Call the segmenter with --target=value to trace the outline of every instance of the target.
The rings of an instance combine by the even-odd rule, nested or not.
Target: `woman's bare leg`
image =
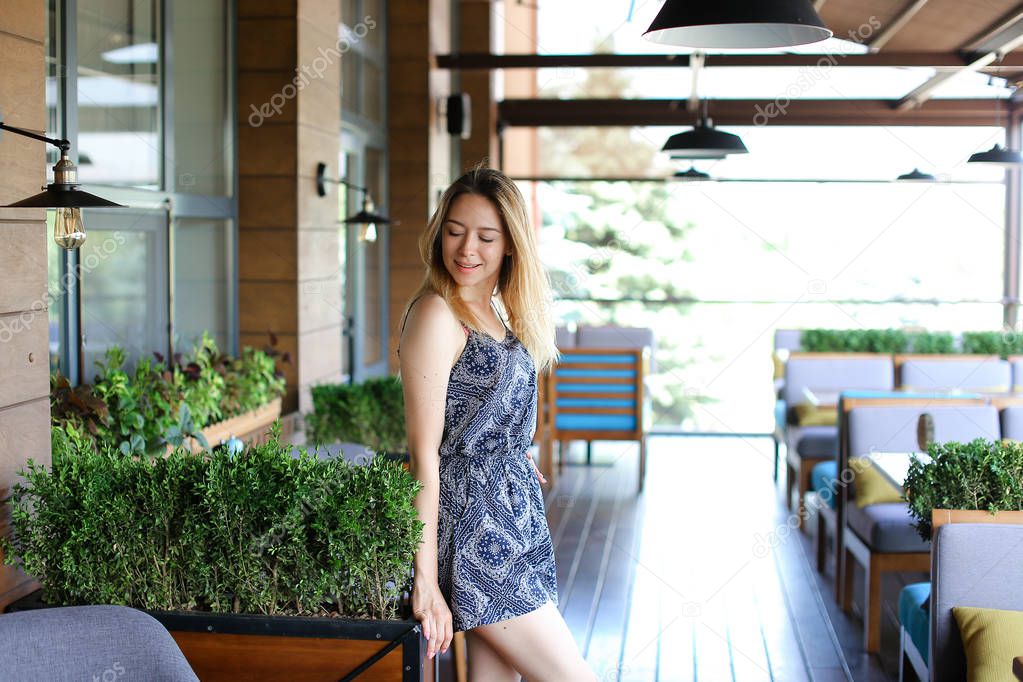
[[[591,682],[597,679],[580,654],[578,648],[560,612],[554,604],[549,603],[530,613],[504,621],[476,628],[472,632],[479,638],[484,640],[500,657],[531,682]]]
[[[498,654],[485,640],[473,631],[467,631],[466,636],[469,654],[468,678],[470,682],[520,682],[521,676],[507,663]]]

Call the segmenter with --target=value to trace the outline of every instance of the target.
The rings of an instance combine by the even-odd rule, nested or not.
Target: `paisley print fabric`
[[[548,602],[558,603],[553,545],[546,519],[540,484],[525,453],[531,443],[536,425],[537,388],[534,364],[526,349],[509,330],[500,342],[484,332],[469,330],[464,351],[452,368],[447,391],[444,432],[440,452],[440,489],[438,527],[439,585],[452,611],[454,631],[462,631],[529,613]]]

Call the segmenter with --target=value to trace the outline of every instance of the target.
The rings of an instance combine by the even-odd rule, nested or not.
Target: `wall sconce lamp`
[[[371,197],[366,187],[360,186],[343,179],[326,177],[327,164],[320,162],[317,166],[316,178],[317,192],[320,197],[327,195],[326,183],[333,183],[345,186],[362,193],[363,197],[361,209],[355,214],[342,221],[346,225],[359,225],[358,240],[365,242],[375,242],[377,237],[376,225],[398,224],[397,222],[375,212],[375,208]]]
[[[0,128],[22,136],[46,142],[57,147],[60,151],[60,158],[53,168],[54,182],[43,187],[43,192],[4,207],[30,207],[57,208],[54,232],[54,241],[65,250],[77,250],[87,238],[81,214],[81,207],[124,207],[118,204],[81,190],[77,178],[77,166],[69,159],[70,141],[51,138],[26,130],[5,124],[0,120]]]

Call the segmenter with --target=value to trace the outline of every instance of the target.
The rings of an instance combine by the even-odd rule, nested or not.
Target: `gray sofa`
[[[3,678],[21,682],[75,680],[107,680],[157,682],[197,682],[197,678],[169,632],[156,620],[142,611],[122,606],[82,606],[33,610],[0,615],[0,659],[3,663]]]
[[[1008,610],[1023,610],[1023,563],[1019,559],[1023,544],[1023,525],[981,524],[948,524],[937,529],[932,556],[932,590],[930,600],[930,677],[932,681],[966,680],[966,660],[958,627],[952,612],[954,606],[967,606]],[[1006,660],[1005,665],[1007,676],[1011,676],[1012,660]]]

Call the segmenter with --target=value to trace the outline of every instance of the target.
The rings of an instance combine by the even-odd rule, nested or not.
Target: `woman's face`
[[[445,221],[441,227],[442,235],[442,253],[444,265],[459,286],[465,288],[481,288],[489,294],[495,288],[504,257],[511,249],[498,211],[492,202],[485,197],[473,194],[462,194],[451,204]]]

